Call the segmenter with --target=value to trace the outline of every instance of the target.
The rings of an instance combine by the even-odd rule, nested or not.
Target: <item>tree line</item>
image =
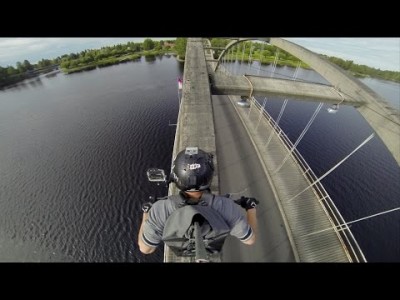
[[[146,39],[141,43],[129,42],[125,44],[118,44],[116,45],[103,47],[99,49],[84,50],[79,53],[72,53],[63,57],[62,58],[60,66],[65,73],[70,73],[111,65],[138,59],[143,55],[148,56],[153,56],[166,53],[170,51],[174,51],[175,41],[171,40],[163,41],[154,41],[151,39]]]
[[[141,43],[129,42],[125,44],[119,44],[111,46],[102,47],[101,49],[89,49],[76,53],[65,54],[54,59],[42,59],[36,64],[32,64],[27,60],[16,63],[16,67],[12,66],[4,67],[0,66],[0,88],[13,84],[36,75],[39,73],[48,71],[51,66],[55,67],[60,66],[63,72],[69,73],[96,68],[136,59],[141,57],[141,55],[155,55],[165,53],[170,51],[175,52],[175,40],[157,41],[150,39],[146,39]]]
[[[400,72],[385,70],[378,69],[374,68],[364,65],[356,64],[351,60],[346,60],[332,56],[320,55],[326,58],[331,62],[337,65],[343,69],[351,72],[354,76],[359,77],[365,77],[369,76],[375,78],[380,79],[397,82],[400,82]]]
[[[54,59],[43,59],[39,61],[39,62],[35,64],[31,64],[27,59],[22,62],[17,62],[16,67],[12,66],[8,66],[4,67],[0,66],[0,88],[9,85],[14,84],[20,81],[34,76],[43,72],[48,71],[49,67],[54,66],[56,67],[61,61],[61,56]]]

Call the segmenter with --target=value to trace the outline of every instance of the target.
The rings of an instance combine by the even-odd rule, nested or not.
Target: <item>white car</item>
[[[243,107],[250,107],[250,105],[247,100],[246,98],[241,98],[241,100],[239,101],[237,101],[237,105]]]

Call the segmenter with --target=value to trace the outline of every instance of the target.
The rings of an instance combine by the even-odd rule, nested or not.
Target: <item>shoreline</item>
[[[64,74],[70,74],[85,71],[89,71],[98,68],[100,68],[127,62],[141,59],[142,56],[148,56],[171,55],[171,53],[166,50],[162,50],[156,51],[143,51],[133,54],[126,55],[119,57],[114,56],[98,61],[85,65],[80,66],[73,68],[60,68]]]
[[[128,62],[138,60],[143,56],[160,56],[158,55],[167,56],[174,56],[178,62],[184,62],[186,61],[178,56],[175,52],[171,52],[171,50],[162,50],[158,51],[143,51],[138,53],[122,56],[124,57],[111,57],[97,62],[82,66],[70,69],[67,69],[59,67],[59,71],[67,75],[80,72],[88,71],[96,69]],[[0,91],[17,85],[25,80],[38,77],[55,71],[51,70],[45,73],[40,73],[36,75],[32,76],[25,76],[19,80],[5,85],[0,85]],[[384,78],[376,77],[366,74],[354,73],[350,71],[350,74],[354,77],[358,79],[369,78],[388,82],[393,83],[400,84],[400,81],[389,80]],[[288,60],[284,61],[277,62],[277,67],[289,67],[296,68],[297,62]],[[273,64],[273,60],[263,58],[260,65],[269,65]],[[300,68],[308,70],[313,70],[307,65],[301,62]],[[254,59],[251,61],[260,61],[260,59]],[[243,62],[248,62],[248,59],[244,59]]]

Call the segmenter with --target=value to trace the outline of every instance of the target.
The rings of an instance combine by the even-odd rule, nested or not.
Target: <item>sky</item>
[[[0,38],[0,66],[4,67],[10,65],[15,66],[18,61],[22,62],[26,59],[32,63],[36,63],[42,59],[52,59],[65,54],[76,53],[88,49],[96,49],[105,46],[109,46],[126,43],[130,41],[137,42],[142,42],[145,38],[140,38]],[[151,38],[154,40],[163,40],[176,39],[174,38],[163,37],[165,38]]]
[[[335,56],[347,60],[353,60],[354,63],[364,65],[383,70],[388,70],[400,72],[400,38],[284,38],[302,46],[314,52],[331,56]]]
[[[357,64],[364,64],[368,66],[385,70],[400,71],[400,38],[284,38],[290,41],[294,42],[314,52],[339,57],[346,60],[352,60]],[[9,65],[15,66],[18,61],[28,60],[32,63],[36,63],[43,58],[52,59],[65,54],[76,53],[88,49],[100,48],[104,46],[109,46],[130,41],[139,42],[144,40],[143,36],[142,38],[0,38],[0,66],[5,67]],[[154,40],[166,40],[175,38],[152,38]]]

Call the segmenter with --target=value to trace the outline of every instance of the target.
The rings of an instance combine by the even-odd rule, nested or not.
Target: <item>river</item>
[[[183,74],[183,65],[171,56],[160,56],[89,71],[67,75],[61,73],[40,77],[0,92],[0,261],[67,262],[162,262],[162,248],[152,255],[142,255],[137,248],[137,234],[141,219],[141,205],[155,191],[144,175],[148,167],[170,168],[175,128],[168,123],[175,123],[178,115],[177,77]],[[399,168],[379,139],[375,138],[357,154],[326,178],[323,183],[344,216],[349,221],[400,205],[400,177]],[[327,114],[325,105],[298,148],[317,174],[322,174],[362,142],[373,131],[353,107],[342,106],[336,115]],[[352,229],[368,261],[400,261],[400,212],[353,224]],[[301,133],[317,103],[290,101],[280,123],[293,141]],[[266,108],[276,118],[283,100],[270,98]],[[314,79],[320,76],[311,71],[302,70],[300,75]],[[294,70],[290,68],[278,68],[275,72],[290,75]],[[381,88],[379,81],[367,79]]]

